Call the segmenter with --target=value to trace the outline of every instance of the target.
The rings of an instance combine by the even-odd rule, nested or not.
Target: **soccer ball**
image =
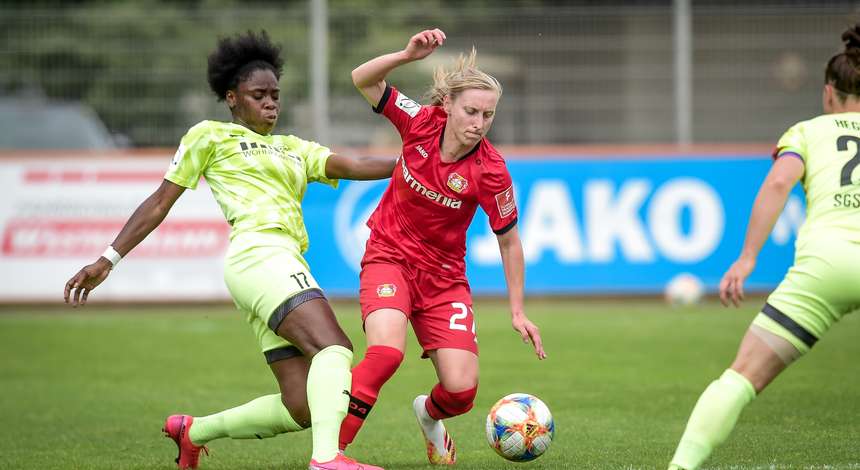
[[[672,305],[679,306],[688,306],[696,304],[700,301],[704,294],[704,286],[701,280],[693,274],[687,273],[680,273],[674,277],[667,283],[664,294],[667,302]]]
[[[486,433],[489,444],[499,455],[510,461],[519,462],[531,461],[544,453],[552,442],[554,435],[554,422],[548,407],[539,399],[531,395],[522,393],[514,393],[501,398],[491,409],[486,419]]]

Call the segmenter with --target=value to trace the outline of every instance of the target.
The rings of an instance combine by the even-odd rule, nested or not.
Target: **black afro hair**
[[[254,71],[260,69],[270,69],[279,80],[283,67],[283,61],[280,56],[281,46],[273,44],[266,31],[262,30],[258,35],[250,30],[245,34],[232,37],[223,37],[218,39],[217,47],[208,57],[207,79],[211,89],[220,100],[224,100],[228,90],[235,90],[239,83],[244,80]]]

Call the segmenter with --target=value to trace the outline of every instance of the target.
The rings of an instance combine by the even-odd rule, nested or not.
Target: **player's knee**
[[[339,332],[341,333],[331,340],[331,344],[326,345],[319,349],[323,349],[326,347],[336,345],[340,346],[349,350],[349,351],[353,351],[353,344],[343,332]]]
[[[341,332],[331,332],[331,334],[320,335],[301,339],[298,342],[304,345],[299,348],[301,348],[306,357],[311,358],[324,349],[331,346],[340,346],[353,352],[353,346],[351,342],[345,334]]]
[[[471,389],[477,390],[478,382],[478,378],[477,374],[471,374],[466,371],[461,371],[456,374],[447,374],[440,378],[440,383],[445,390],[467,391]]]

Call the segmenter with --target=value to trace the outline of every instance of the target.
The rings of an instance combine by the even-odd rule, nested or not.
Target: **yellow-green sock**
[[[718,380],[711,383],[705,390],[695,405],[675,454],[671,462],[670,469],[679,468],[687,470],[695,470],[709,457],[712,451],[726,439],[734,427],[741,412],[756,396],[754,387],[744,376],[731,369],[727,369]]]
[[[312,359],[308,374],[307,385],[308,402],[311,416],[312,426],[313,453],[312,458],[318,462],[326,462],[334,459],[338,451],[338,440],[341,423],[346,415],[349,401],[349,392],[351,385],[351,374],[350,369],[353,357],[352,351],[336,344],[325,348],[317,353]]]
[[[274,394],[261,397],[239,406],[211,415],[194,419],[189,431],[189,439],[196,445],[203,445],[214,439],[229,437],[235,439],[263,439],[287,432],[298,431],[304,428],[297,424],[281,401],[281,394]]]

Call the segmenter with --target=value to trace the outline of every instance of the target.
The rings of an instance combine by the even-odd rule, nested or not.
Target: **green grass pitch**
[[[564,300],[529,300],[528,313],[541,328],[549,359],[540,363],[512,331],[504,302],[479,299],[475,304],[481,353],[481,382],[474,410],[447,422],[458,449],[460,469],[665,469],[693,405],[705,386],[726,368],[761,299],[749,300],[743,310],[725,309],[712,302],[690,309],[670,309],[657,300]],[[229,306],[183,306],[179,307],[93,308],[74,310],[65,308],[5,307],[0,312],[0,469],[171,469],[176,447],[159,432],[165,416],[172,413],[208,414],[278,390],[243,319]],[[747,408],[732,435],[707,464],[706,469],[860,469],[860,377],[858,373],[860,320],[855,313],[836,326],[808,355],[793,366]],[[420,350],[412,339],[403,365],[385,390],[349,454],[390,469],[430,469],[411,409],[412,399],[436,383],[431,364],[418,358]],[[512,464],[495,455],[484,440],[484,420],[491,403],[511,392],[534,393],[548,404],[556,420],[557,436],[548,453],[530,464]],[[201,458],[201,469],[305,469],[309,459],[310,433],[306,431],[261,441],[220,440],[210,444],[211,456]],[[356,302],[334,304],[360,358],[364,345]]]

